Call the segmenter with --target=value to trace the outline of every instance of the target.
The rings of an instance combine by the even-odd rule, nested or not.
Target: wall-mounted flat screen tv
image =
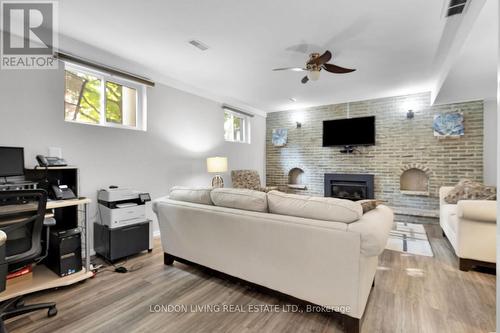
[[[333,120],[323,121],[323,147],[334,146],[350,146],[371,145],[375,145],[375,116],[366,117]]]

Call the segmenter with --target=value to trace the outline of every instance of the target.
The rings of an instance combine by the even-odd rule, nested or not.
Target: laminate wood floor
[[[100,273],[94,278],[70,287],[29,296],[26,303],[35,302],[56,301],[59,312],[54,318],[47,318],[45,310],[7,320],[7,328],[10,333],[87,332],[305,332],[342,332],[342,323],[329,314],[285,312],[202,312],[198,311],[156,312],[151,306],[191,304],[199,305],[222,304],[237,306],[232,310],[239,311],[251,305],[286,305],[278,299],[258,292],[240,284],[234,284],[209,275],[198,269],[177,262],[172,266],[164,266],[161,246],[157,239],[153,252],[136,256],[125,263],[128,267],[139,262],[143,263],[143,267],[137,271],[121,274],[108,271]],[[475,271],[465,272],[458,271],[456,259],[447,240],[442,237],[438,226],[426,226],[435,257],[407,255],[387,250],[381,255],[375,285],[370,296],[361,329],[362,333],[383,332],[446,332],[461,333],[487,332],[495,330],[495,302],[496,292],[494,275]]]

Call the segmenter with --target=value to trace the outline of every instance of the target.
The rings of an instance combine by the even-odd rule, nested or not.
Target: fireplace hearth
[[[374,199],[374,176],[369,174],[324,174],[324,193],[325,197],[331,197],[351,200]]]

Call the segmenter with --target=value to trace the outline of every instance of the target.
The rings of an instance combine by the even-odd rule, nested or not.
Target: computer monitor
[[[0,177],[17,176],[24,175],[24,149],[17,147],[0,147]]]

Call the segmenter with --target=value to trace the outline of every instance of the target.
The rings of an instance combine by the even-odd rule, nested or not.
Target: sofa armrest
[[[473,221],[478,221],[485,222],[496,223],[497,202],[493,200],[459,200],[457,206],[457,215],[459,219],[463,219]]]
[[[386,247],[390,231],[394,224],[394,214],[391,208],[384,205],[379,205],[374,209],[362,215],[362,216],[358,221],[348,224],[348,231],[353,232],[358,232],[361,236],[361,253],[366,256],[377,256],[381,254]]]
[[[496,206],[497,202],[492,200],[460,200],[457,204],[457,216],[456,241],[455,250],[458,257],[468,259],[478,260],[492,263],[496,262]]]
[[[440,187],[439,192],[439,199],[440,205],[447,204],[447,203],[444,199],[450,192],[454,187],[452,186],[442,186],[444,187]]]

